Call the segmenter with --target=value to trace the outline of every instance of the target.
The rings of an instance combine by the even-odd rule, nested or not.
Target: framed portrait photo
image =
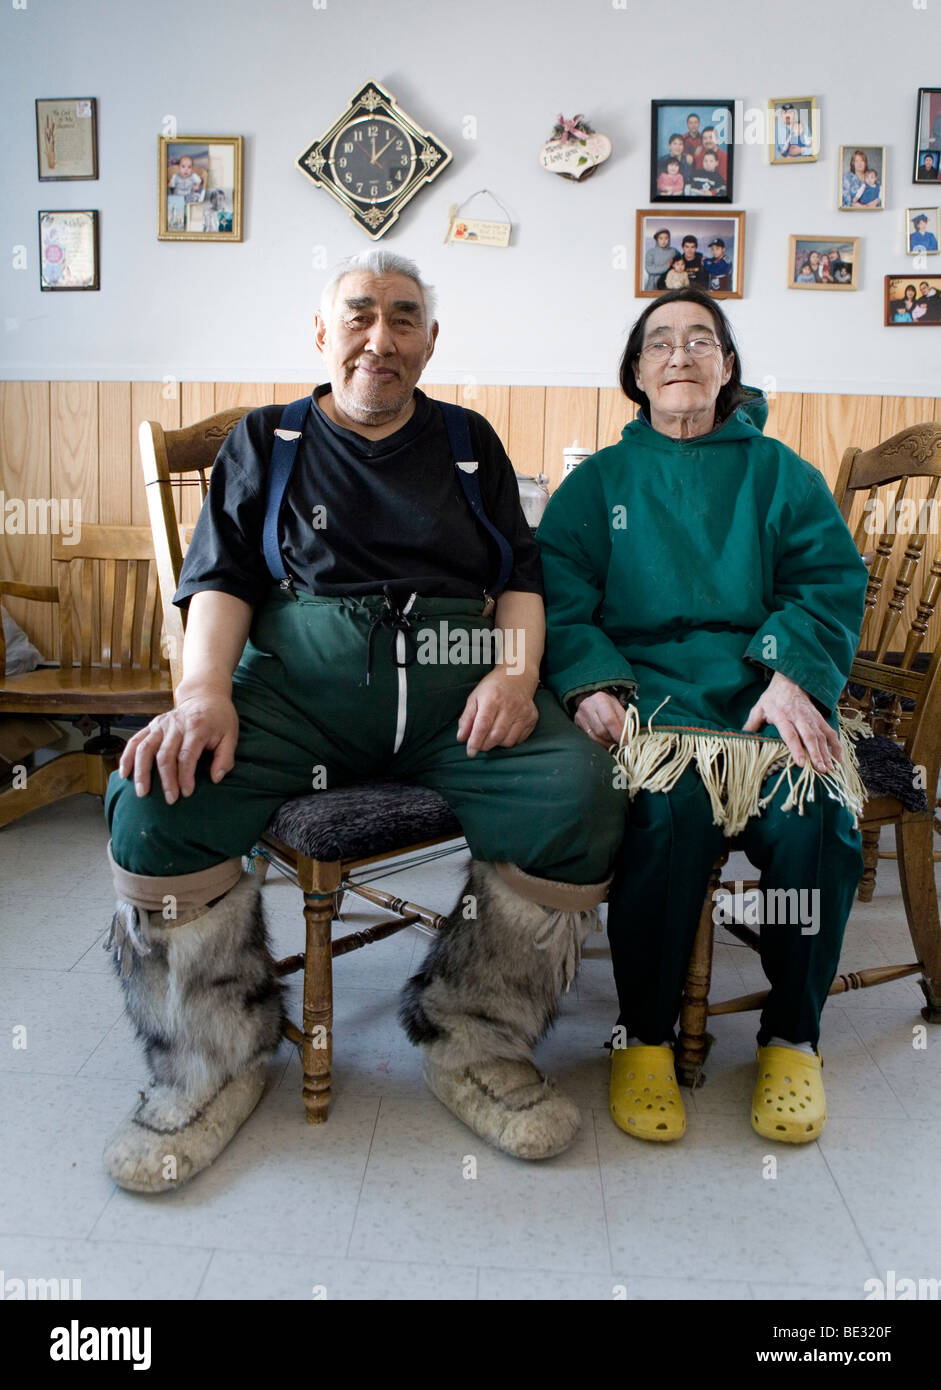
[[[941,326],[941,276],[905,276],[885,276],[885,326]]]
[[[913,183],[938,184],[941,161],[941,87],[919,88],[917,103]]]
[[[790,235],[789,240],[787,271],[787,288],[818,290],[856,290],[859,283],[859,238],[839,238],[804,235]]]
[[[768,145],[770,162],[777,164],[813,163],[818,159],[820,146],[819,113],[815,96],[801,97],[771,98],[768,104]]]
[[[845,211],[864,211],[883,210],[885,206],[885,182],[886,162],[885,147],[840,145],[838,165],[839,171],[838,208]]]
[[[941,245],[941,210],[937,207],[916,207],[906,209],[906,250],[909,255],[937,254]]]
[[[743,298],[744,233],[745,215],[743,211],[708,212],[699,210],[677,210],[647,209],[636,213],[635,266],[635,296],[654,297],[672,288],[698,288],[718,298]]]
[[[65,98],[61,99],[37,99],[35,103],[37,142],[38,176],[40,181],[93,180],[98,178],[97,147],[97,104],[95,98]]]
[[[177,136],[159,138],[158,180],[159,240],[223,241],[232,242],[242,240],[242,136]]]
[[[650,200],[656,202],[733,202],[734,120],[734,100],[695,99],[682,101],[651,101],[651,118]]]
[[[75,211],[69,210],[53,211],[47,210],[38,212],[40,249],[40,287],[42,291],[99,290],[98,227],[98,210]]]

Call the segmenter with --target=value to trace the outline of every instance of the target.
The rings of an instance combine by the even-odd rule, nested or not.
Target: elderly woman
[[[620,1010],[612,1054],[611,1109],[616,1125],[639,1138],[664,1141],[681,1137],[686,1122],[674,1072],[672,1045],[686,966],[713,864],[732,834],[761,871],[761,959],[772,988],[761,1017],[752,1124],[765,1137],[800,1144],[820,1135],[827,1117],[817,1049],[821,1011],[837,967],[844,928],[863,865],[855,816],[863,796],[851,747],[840,733],[835,707],[851,667],[863,611],[867,573],[821,473],[787,447],[761,435],[768,410],[760,393],[742,387],[738,356],[725,315],[708,295],[691,288],[663,294],[646,308],[631,330],[620,367],[621,388],[641,409],[619,442],[583,462],[553,495],[539,529],[548,619],[546,679],[586,735],[619,751],[614,771],[632,797],[631,814],[609,895],[608,928]]]

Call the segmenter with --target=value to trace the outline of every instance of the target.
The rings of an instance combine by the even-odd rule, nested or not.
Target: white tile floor
[[[569,1153],[544,1165],[526,1165],[490,1150],[436,1102],[421,1081],[420,1058],[394,1019],[399,988],[423,957],[427,939],[411,931],[337,961],[334,1096],[328,1124],[313,1129],[304,1123],[297,1054],[285,1043],[260,1107],[214,1166],[181,1191],[159,1199],[116,1190],[101,1170],[100,1151],[111,1129],[130,1107],[146,1075],[102,943],[112,910],[100,803],[82,796],[35,814],[0,833],[0,1115],[0,1268],[7,1277],[81,1278],[83,1298],[233,1299],[764,1299],[861,1298],[868,1277],[941,1277],[941,1214],[936,1199],[941,1173],[941,1028],[927,1027],[926,1048],[916,1047],[922,997],[913,979],[838,997],[826,1009],[822,1040],[831,1120],[821,1141],[806,1148],[770,1147],[749,1128],[755,1015],[716,1018],[706,1086],[685,1095],[690,1127],[680,1145],[639,1144],[615,1129],[607,1113],[605,1040],[617,1009],[604,936],[591,937],[581,975],[538,1059],[583,1107],[584,1129]],[[854,908],[841,969],[911,958],[894,862],[881,860],[875,901]],[[465,857],[459,854],[395,878],[395,891],[444,911],[457,896]],[[263,891],[278,954],[300,949],[300,896],[274,874]],[[761,987],[759,963],[729,936],[716,952],[714,998]],[[348,901],[347,931],[377,918]],[[300,984],[295,975],[289,989],[296,1018]]]

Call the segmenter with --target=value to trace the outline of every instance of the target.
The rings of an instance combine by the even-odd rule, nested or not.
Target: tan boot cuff
[[[204,870],[184,875],[148,876],[134,874],[118,865],[113,857],[109,841],[108,852],[117,899],[133,903],[139,910],[162,911],[168,896],[175,898],[177,913],[205,906],[234,887],[242,875],[241,858],[231,858]]]
[[[570,911],[586,911],[597,907],[605,901],[611,880],[593,884],[574,884],[537,877],[522,870],[515,864],[504,862],[492,864],[508,887],[521,897],[545,907]]]

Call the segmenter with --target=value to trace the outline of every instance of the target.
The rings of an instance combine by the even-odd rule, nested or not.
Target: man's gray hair
[[[334,304],[338,283],[348,274],[360,271],[378,275],[400,274],[413,280],[421,290],[425,311],[426,322],[429,329],[436,320],[437,298],[433,287],[423,282],[418,266],[414,261],[396,252],[387,249],[373,248],[343,260],[332,270],[322,291],[320,305],[321,318],[328,320]]]

